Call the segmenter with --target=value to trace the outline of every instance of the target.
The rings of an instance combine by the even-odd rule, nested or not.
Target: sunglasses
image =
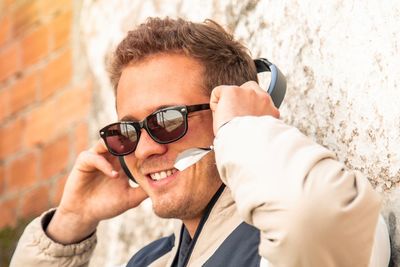
[[[160,144],[167,144],[178,140],[184,136],[188,129],[188,114],[193,112],[210,109],[209,104],[197,104],[199,105],[179,106],[174,106],[160,109],[152,113],[143,120],[139,122],[133,121],[123,121],[111,124],[106,126],[99,131],[101,137],[104,141],[109,152],[116,156],[123,156],[134,152],[140,139],[141,131],[144,128],[151,138],[156,142]]]

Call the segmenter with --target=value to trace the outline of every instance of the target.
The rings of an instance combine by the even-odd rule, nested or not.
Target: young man
[[[100,221],[117,215],[137,206],[149,196],[152,201],[154,211],[159,217],[180,219],[182,223],[171,236],[153,242],[133,256],[127,266],[308,266],[377,266],[388,266],[389,248],[386,225],[378,220],[381,201],[367,180],[358,173],[346,170],[343,164],[336,161],[333,153],[306,138],[296,129],[279,120],[279,112],[268,95],[258,86],[255,65],[244,47],[211,20],[200,24],[179,20],[153,18],[130,32],[117,48],[111,70],[111,77],[116,93],[116,108],[120,122],[104,127],[101,131],[103,138],[93,147],[79,156],[69,176],[60,205],[56,210],[46,213],[28,226],[18,245],[11,266],[86,266],[96,243],[95,229]],[[177,155],[188,148],[207,147],[214,144],[215,151],[184,171],[179,171],[173,167]],[[131,189],[115,155],[122,156],[139,186]]]

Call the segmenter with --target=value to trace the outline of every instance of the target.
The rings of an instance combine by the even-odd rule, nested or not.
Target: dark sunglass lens
[[[180,138],[185,133],[186,127],[184,121],[184,116],[180,111],[176,110],[165,110],[156,113],[150,117],[149,117],[147,121],[147,125],[153,137],[157,139],[161,142],[168,142],[173,141]]]
[[[136,129],[130,124],[123,123],[119,123],[109,127],[106,132],[106,142],[109,149],[115,154],[124,154],[132,152],[135,148],[137,143],[137,136]]]

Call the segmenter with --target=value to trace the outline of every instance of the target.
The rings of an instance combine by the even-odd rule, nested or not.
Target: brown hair
[[[196,23],[180,19],[172,19],[167,17],[163,19],[159,18],[148,18],[145,23],[139,25],[136,29],[129,31],[127,35],[117,47],[112,59],[109,70],[112,84],[116,91],[123,68],[130,63],[138,62],[151,55],[158,53],[183,53],[199,61],[204,66],[204,74],[203,79],[204,87],[211,91],[215,86],[222,85],[240,85],[247,81],[252,80],[257,81],[257,74],[255,65],[249,54],[247,48],[237,41],[218,24],[211,20],[207,20],[202,23]]]

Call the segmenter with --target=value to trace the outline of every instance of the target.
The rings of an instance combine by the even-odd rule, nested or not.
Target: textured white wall
[[[279,66],[288,79],[287,96],[281,108],[282,119],[298,128],[307,135],[334,151],[341,160],[350,168],[359,170],[369,177],[372,184],[384,197],[383,215],[390,226],[394,266],[400,266],[400,234],[396,226],[400,221],[400,90],[400,1],[356,0],[334,1],[300,0],[272,1],[265,0],[253,1],[249,0],[233,1],[199,0],[144,1],[118,0],[85,0],[81,17],[81,27],[90,66],[99,83],[98,108],[95,118],[99,127],[115,117],[112,92],[108,83],[104,65],[106,55],[123,36],[125,32],[149,16],[185,17],[198,22],[210,17],[223,24],[249,47],[254,57],[264,56]],[[114,266],[120,264],[146,242],[171,230],[171,225],[164,221],[159,222],[152,214],[149,202],[139,209],[105,223],[100,230],[100,245],[92,266]]]

